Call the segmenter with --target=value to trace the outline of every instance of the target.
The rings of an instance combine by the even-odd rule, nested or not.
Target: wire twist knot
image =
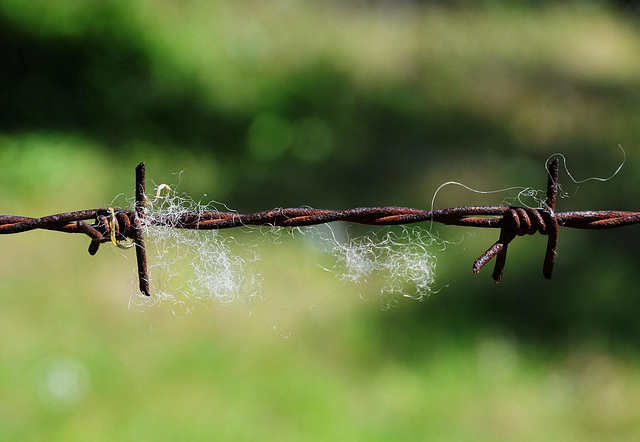
[[[477,259],[473,266],[474,273],[478,273],[491,259],[496,258],[496,262],[493,274],[493,278],[496,283],[501,280],[506,262],[506,256],[509,243],[518,236],[532,235],[539,233],[548,236],[547,251],[542,272],[547,279],[551,278],[553,266],[555,260],[557,247],[559,226],[553,210],[542,208],[516,208],[510,207],[505,212],[502,218],[499,240]]]
[[[122,242],[135,238],[135,232],[133,227],[132,212],[124,210],[102,209],[98,209],[95,216],[96,221],[93,225],[89,225],[79,220],[78,227],[90,236],[92,240],[88,250],[91,255],[95,255],[101,243],[111,242],[120,247],[126,248],[131,247],[121,245]]]
[[[476,274],[491,260],[495,257],[496,261],[493,273],[493,279],[497,283],[501,280],[506,262],[506,256],[509,243],[518,236],[532,235],[538,232],[548,237],[547,246],[543,267],[543,273],[546,279],[551,279],[557,251],[559,227],[555,212],[555,207],[557,196],[557,187],[559,163],[555,160],[549,164],[548,177],[547,197],[544,204],[545,208],[533,208],[509,207],[503,214],[500,224],[500,235],[498,241],[477,259],[473,266],[473,270]]]
[[[509,208],[503,217],[503,229],[511,229],[513,233],[517,236],[534,235],[536,232],[545,235],[549,234],[548,222],[553,215],[547,209],[526,208],[518,207],[516,208]],[[544,221],[546,217],[547,222]]]

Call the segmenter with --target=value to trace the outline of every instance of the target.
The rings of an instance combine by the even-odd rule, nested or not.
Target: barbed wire
[[[144,226],[168,226],[180,229],[204,230],[233,228],[243,226],[262,226],[301,227],[341,221],[370,225],[397,225],[429,221],[449,225],[485,228],[500,228],[499,239],[474,262],[472,269],[477,274],[492,258],[496,260],[492,277],[496,283],[501,280],[504,270],[508,246],[517,236],[540,234],[549,236],[543,266],[543,274],[547,279],[551,278],[557,252],[559,227],[583,229],[610,229],[640,223],[640,212],[622,211],[576,211],[555,213],[558,185],[558,175],[559,163],[557,159],[548,164],[548,181],[546,198],[540,208],[501,206],[469,206],[427,210],[403,207],[366,207],[341,210],[302,208],[283,208],[249,214],[214,211],[187,211],[172,215],[150,214],[146,211],[145,164],[141,162],[136,169],[135,205],[133,210],[107,208],[84,210],[51,215],[39,218],[5,215],[0,215],[0,234],[13,234],[38,229],[84,234],[90,237],[89,254],[97,254],[100,244],[108,242],[120,245],[122,241],[132,240],[136,253],[140,292],[147,296],[151,296],[144,236]]]

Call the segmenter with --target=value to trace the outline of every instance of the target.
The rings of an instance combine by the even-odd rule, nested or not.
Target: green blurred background
[[[428,208],[437,186],[452,179],[484,191],[518,185],[545,188],[544,159],[562,151],[575,178],[612,175],[627,153],[625,168],[612,181],[574,184],[564,172],[559,179],[572,198],[559,200],[558,210],[638,209],[640,166],[640,19],[634,2],[457,1],[342,1],[0,0],[0,213],[34,216],[110,205],[117,195],[132,196],[135,164],[145,160],[150,181],[176,183],[196,200],[218,200],[243,213],[290,206],[339,207],[401,205]],[[473,276],[471,262],[497,239],[497,232],[438,226],[440,237],[462,243],[438,253],[437,292],[422,302],[399,298],[396,307],[383,311],[373,288],[348,286],[315,265],[332,266],[301,240],[261,245],[264,305],[215,306],[178,316],[163,308],[129,308],[135,291],[133,254],[105,250],[89,258],[86,238],[41,231],[1,237],[0,296],[0,440],[636,440],[640,435],[640,277],[637,227],[601,232],[562,230],[553,281],[542,279],[545,237],[518,238],[512,245],[504,280],[495,286],[488,270]],[[450,186],[439,193],[436,207],[502,203],[503,194],[481,195]]]

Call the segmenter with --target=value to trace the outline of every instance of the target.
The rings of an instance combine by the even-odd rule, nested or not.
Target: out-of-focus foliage
[[[306,2],[295,7],[288,2],[71,2],[62,7],[55,2],[2,2],[3,57],[1,126],[6,131],[45,130],[82,132],[117,150],[139,143],[163,149],[215,152],[231,183],[222,195],[244,204],[257,200],[273,204],[375,203],[395,199],[408,184],[424,181],[425,167],[450,164],[450,158],[441,159],[444,150],[452,157],[471,151],[488,151],[500,156],[520,150],[539,162],[555,150],[589,152],[583,159],[599,165],[598,151],[614,152],[616,144],[628,146],[638,139],[639,44],[634,19],[622,19],[615,11],[581,4],[528,8],[449,9],[403,2],[400,7],[385,3],[343,4]],[[313,156],[303,152],[310,136],[322,145]],[[321,188],[328,197],[309,200]],[[367,179],[375,168],[377,179]],[[273,181],[286,173],[289,179]]]
[[[621,144],[627,155],[625,167],[612,181],[575,184],[563,172],[562,187],[572,198],[559,200],[558,210],[607,209],[638,210],[640,166],[640,19],[626,6],[603,2],[285,1],[57,0],[0,0],[0,213],[38,215],[110,204],[120,192],[132,193],[134,164],[145,159],[151,181],[176,183],[196,199],[221,201],[245,213],[280,206],[348,207],[360,205],[430,206],[436,187],[452,179],[482,190],[545,185],[544,159],[562,151],[575,178],[610,175],[622,161]],[[416,439],[433,437],[508,439],[545,428],[558,424],[559,438],[633,435],[640,408],[630,393],[638,390],[632,356],[618,360],[607,351],[635,349],[640,338],[637,228],[606,232],[562,231],[553,281],[542,280],[543,238],[519,238],[512,243],[504,281],[495,287],[488,274],[471,275],[471,262],[497,238],[497,232],[480,232],[439,255],[437,282],[442,289],[424,303],[400,302],[400,308],[385,312],[320,274],[300,276],[304,247],[267,247],[275,256],[264,269],[279,279],[264,295],[293,299],[309,292],[335,300],[315,316],[306,311],[288,327],[301,336],[291,347],[261,335],[261,321],[236,321],[217,311],[212,326],[207,317],[189,317],[187,326],[167,326],[171,319],[155,315],[162,331],[130,340],[126,333],[139,332],[140,313],[124,317],[123,276],[131,266],[104,251],[90,260],[79,252],[87,242],[41,231],[0,240],[16,259],[0,269],[2,309],[0,378],[27,385],[20,372],[29,371],[39,389],[30,396],[0,381],[0,428],[10,423],[16,437],[42,438],[53,429],[61,440],[113,429],[106,438],[204,436],[210,429],[205,416],[215,415],[222,437],[254,439],[271,430],[293,440],[314,433],[317,438]],[[87,413],[75,415],[44,382],[57,373],[72,373]],[[447,187],[436,197],[436,207],[501,203],[504,195],[481,195]],[[470,231],[459,228],[437,228],[443,238],[457,241]],[[92,395],[82,396],[85,369],[93,380]],[[246,407],[258,430],[248,429],[241,410]],[[141,363],[158,386],[134,372]],[[154,428],[155,423],[173,418],[184,423]],[[26,424],[31,418],[44,423],[28,434]],[[431,416],[433,433],[421,426],[425,415]],[[146,421],[137,412],[137,405],[151,413]],[[228,380],[242,385],[237,397]],[[42,357],[69,354],[72,360]]]

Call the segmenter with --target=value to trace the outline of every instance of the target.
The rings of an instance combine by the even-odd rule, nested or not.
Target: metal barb
[[[559,163],[557,159],[549,163],[548,170],[549,177],[547,188],[547,197],[543,208],[535,209],[514,207],[507,210],[502,218],[500,236],[497,242],[490,248],[474,263],[473,268],[474,273],[478,273],[491,259],[496,258],[495,268],[492,275],[495,282],[499,283],[503,275],[506,262],[506,257],[509,243],[517,237],[537,232],[548,236],[547,248],[543,268],[543,274],[547,279],[551,279],[555,259],[557,255],[558,235],[559,228],[554,211],[557,197]]]
[[[95,209],[57,214],[39,218],[5,215],[0,215],[0,234],[13,234],[38,229],[85,234],[92,240],[88,251],[92,256],[97,252],[101,243],[110,242],[112,227],[117,241],[133,239],[136,250],[140,291],[147,296],[151,294],[149,280],[144,234],[144,225],[170,225],[176,228],[202,230],[231,228],[249,225],[264,226],[300,227],[342,221],[371,225],[396,225],[429,221],[449,225],[500,229],[499,239],[475,261],[472,272],[477,273],[492,259],[496,259],[493,278],[498,283],[503,276],[508,246],[516,237],[538,233],[548,236],[547,248],[543,268],[544,278],[551,278],[557,251],[559,227],[586,229],[605,229],[616,228],[640,223],[640,212],[620,211],[608,211],[555,212],[558,184],[558,159],[548,165],[547,197],[542,208],[530,208],[499,206],[469,206],[430,210],[401,207],[369,207],[339,210],[300,208],[277,209],[245,215],[231,212],[206,211],[202,212],[185,212],[172,216],[171,223],[163,215],[149,215],[146,210],[145,179],[145,165],[141,162],[136,169],[135,205],[133,210],[121,209]]]
[[[133,219],[134,241],[135,244],[138,269],[139,283],[140,290],[143,295],[150,296],[150,287],[144,238],[142,226],[145,216],[146,195],[145,194],[145,185],[146,169],[143,161],[136,167],[136,194],[135,211]]]
[[[555,209],[557,197],[559,164],[559,160],[557,158],[549,164],[548,170],[549,174],[546,203],[548,210],[546,215],[549,226],[547,247],[543,267],[543,274],[546,279],[551,279],[552,275],[554,262],[557,255],[558,237],[559,232],[558,223],[555,217]]]

